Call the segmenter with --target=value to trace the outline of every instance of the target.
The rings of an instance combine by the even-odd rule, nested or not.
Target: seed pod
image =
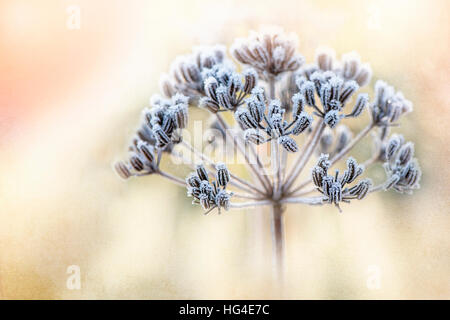
[[[307,104],[310,106],[314,106],[315,105],[315,101],[314,92],[315,88],[314,83],[310,81],[305,81],[307,82],[304,82],[300,91],[304,96]]]
[[[333,67],[334,53],[332,50],[328,49],[322,49],[322,51],[318,52],[316,55],[316,61],[319,68],[324,71],[331,70],[332,70]]]
[[[227,187],[226,186],[230,180],[230,174],[225,164],[221,163],[220,163],[216,165],[217,174],[216,172],[216,179],[218,184],[223,187]]]
[[[330,128],[334,128],[339,122],[341,117],[338,112],[337,110],[330,110],[325,114],[324,121]]]
[[[252,97],[246,100],[248,109],[251,115],[256,121],[258,124],[262,121],[264,114],[265,105],[259,102],[256,98]]]
[[[132,155],[130,158],[130,163],[133,168],[134,169],[139,172],[143,170],[144,168],[144,164],[140,158],[136,155]]]
[[[243,107],[239,107],[236,111],[234,115],[236,120],[239,124],[243,130],[249,129],[252,128],[258,128],[258,122],[255,120],[247,109]]]
[[[223,190],[219,190],[215,197],[215,203],[218,207],[222,207],[226,210],[230,209],[229,208],[231,195],[226,192]]]
[[[169,77],[167,74],[163,74],[160,79],[160,88],[164,95],[169,98],[173,96],[175,93],[175,89],[174,89]]]
[[[186,182],[189,186],[197,188],[201,187],[200,186],[201,182],[200,178],[194,173],[192,173],[186,178]]]
[[[282,114],[283,112],[283,110],[281,106],[281,101],[274,99],[275,100],[271,100],[268,107],[268,114],[269,120],[275,114]]]
[[[347,159],[347,170],[345,171],[343,181],[345,181],[345,183],[350,183],[354,181],[358,176],[362,174],[364,170],[363,166],[359,166],[354,158],[351,157]]]
[[[351,188],[350,189],[349,191],[352,196],[357,196],[358,201],[359,200],[362,200],[368,193],[372,185],[372,181],[369,179],[362,179],[358,184]]]
[[[278,143],[282,145],[288,152],[296,152],[298,151],[298,147],[296,143],[293,139],[288,136],[282,136],[278,138]]]
[[[242,84],[240,78],[238,74],[232,74],[228,82],[228,96],[231,98],[235,97],[236,93],[240,90],[241,90]]]
[[[316,166],[312,168],[312,179],[314,184],[318,187],[322,187],[323,183],[323,178],[326,174],[322,167]]]
[[[297,135],[301,133],[305,130],[311,125],[313,120],[312,117],[305,112],[301,112],[298,116],[298,117],[293,126],[292,133],[295,135]]]
[[[329,150],[331,146],[333,143],[333,132],[331,129],[327,128],[326,127],[320,139],[319,149],[318,147],[319,154],[320,153],[329,153]]]
[[[201,108],[202,107],[207,109],[211,112],[214,113],[218,112],[220,108],[219,104],[210,98],[206,97],[202,97],[199,102]]]
[[[216,79],[213,77],[209,77],[205,80],[204,85],[204,89],[207,96],[211,99],[215,101],[217,101],[217,98],[216,91],[218,87],[218,83]]]
[[[208,181],[204,180],[202,181],[201,181],[199,189],[202,194],[207,194],[209,196],[213,191],[213,187]]]
[[[149,164],[153,164],[154,159],[154,155],[153,148],[146,143],[142,141],[139,141],[137,146],[138,150],[144,157],[148,162]]]
[[[365,64],[364,64],[359,71],[359,72],[355,79],[359,86],[362,87],[368,84],[370,81],[372,73],[370,66],[371,65]]]
[[[342,188],[341,184],[337,182],[333,182],[329,188],[328,191],[329,202],[332,203],[338,204],[341,200],[342,202]]]
[[[180,129],[184,129],[187,125],[188,121],[188,106],[184,104],[178,104],[171,107],[170,108],[171,113],[172,111],[173,118],[176,128]]]
[[[121,161],[120,161],[116,163],[115,162],[114,168],[118,175],[123,179],[127,179],[132,176],[132,175],[129,169],[125,163]]]
[[[400,165],[406,165],[411,159],[414,153],[414,144],[410,142],[408,142],[402,146],[399,151],[397,159],[398,159]]]
[[[157,125],[153,127],[153,134],[154,134],[157,141],[157,143],[156,147],[161,149],[168,145],[170,143],[170,139],[169,137],[159,125]]]
[[[403,141],[403,138],[399,135],[394,134],[389,140],[387,144],[387,146],[385,150],[385,159],[388,160],[392,159],[392,158],[394,155],[400,148]]]
[[[329,110],[329,108],[328,107],[331,96],[331,88],[330,84],[326,83],[322,85],[320,89],[320,96],[321,102],[325,112]]]
[[[343,61],[343,76],[347,79],[353,79],[357,74],[359,70],[360,64],[360,62],[359,55],[353,52],[343,55],[342,59]]]
[[[198,199],[201,193],[199,188],[195,187],[188,187],[187,190],[187,195],[190,196],[194,197],[194,198]]]
[[[210,209],[211,205],[210,206],[209,196],[203,193],[199,195],[199,200],[201,205],[204,210],[206,210]]]
[[[340,77],[334,76],[329,80],[329,84],[331,88],[331,92],[330,99],[333,100],[337,100],[339,97],[339,93],[341,89],[343,84],[343,80]]]
[[[384,190],[387,190],[391,188],[399,182],[400,178],[400,176],[396,174],[392,174],[386,182],[384,186]]]
[[[228,89],[224,85],[220,85],[217,89],[216,92],[217,98],[220,106],[224,107],[225,109],[232,110],[233,108],[233,106],[231,102],[230,97],[228,94]]]
[[[325,172],[326,174],[328,169],[331,165],[331,162],[329,160],[329,155],[327,154],[321,154],[319,157],[317,164],[317,166],[321,167]]]
[[[258,145],[264,143],[265,141],[265,139],[263,135],[259,130],[255,129],[246,129],[245,132],[244,137],[246,141],[249,141],[253,143]]]
[[[294,118],[304,111],[305,103],[306,105],[306,100],[304,96],[300,93],[296,93],[292,98],[293,106],[292,113]]]
[[[203,165],[197,165],[196,167],[196,171],[199,178],[203,181],[208,181],[208,175],[207,171]]]
[[[357,85],[356,81],[355,81],[352,80],[348,81],[344,84],[340,94],[339,99],[342,104],[346,104],[345,103],[359,88],[358,83]]]
[[[322,189],[325,195],[329,196],[330,192],[331,185],[333,184],[333,179],[332,177],[327,175],[322,178]]]
[[[265,105],[266,99],[265,92],[263,88],[257,86],[252,89],[251,94],[256,100],[260,102],[260,103]]]
[[[244,78],[244,84],[243,91],[247,94],[249,94],[253,89],[256,85],[258,78],[257,72],[254,69],[250,68],[245,70],[244,70],[243,74]]]
[[[363,111],[367,104],[369,100],[369,98],[367,94],[363,93],[358,95],[357,100],[353,109],[351,113],[348,115],[346,116],[353,117],[358,117]]]

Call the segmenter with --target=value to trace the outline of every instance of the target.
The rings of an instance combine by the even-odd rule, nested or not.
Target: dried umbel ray
[[[305,64],[302,56],[296,52],[296,38],[278,29],[259,33],[252,33],[248,38],[236,40],[230,49],[231,57],[227,56],[225,46],[197,47],[192,54],[179,57],[172,65],[170,73],[161,78],[161,94],[151,98],[151,108],[144,110],[142,122],[129,148],[130,154],[128,161],[115,163],[115,169],[122,178],[155,174],[187,188],[187,194],[208,213],[215,210],[263,206],[272,207],[272,228],[277,275],[281,276],[283,267],[284,236],[283,213],[287,204],[321,205],[332,204],[341,211],[341,204],[363,199],[371,193],[390,189],[403,193],[410,193],[419,187],[421,171],[414,155],[414,145],[397,134],[389,135],[390,128],[397,125],[402,116],[412,111],[412,104],[402,94],[380,79],[375,84],[375,95],[371,100],[367,93],[357,93],[371,81],[371,70],[368,64],[361,63],[358,55],[354,53],[345,54],[339,61],[331,50],[319,50],[313,63]],[[254,180],[249,181],[230,171],[224,163],[216,163],[210,157],[183,140],[182,131],[187,126],[189,110],[193,107],[200,107],[214,116],[213,126],[221,130],[217,141],[231,140],[232,144],[244,157]],[[193,172],[186,179],[164,172],[159,165],[169,154],[179,158],[178,146],[188,149],[201,164],[186,164],[192,166]],[[370,132],[375,133],[373,155],[361,164],[347,154]],[[386,180],[376,185],[364,175],[365,168],[382,162],[387,174]],[[366,109],[370,114],[370,121],[363,130],[355,134],[343,123],[356,120]],[[256,145],[270,144],[270,155],[273,168],[269,173],[263,165]],[[297,181],[312,157],[317,157],[307,180]],[[238,130],[230,130],[233,126],[224,119],[222,112],[232,113]],[[341,160],[346,161],[346,169],[342,172],[331,168]],[[303,135],[305,142],[300,145],[298,137]],[[232,58],[240,64],[239,71]]]

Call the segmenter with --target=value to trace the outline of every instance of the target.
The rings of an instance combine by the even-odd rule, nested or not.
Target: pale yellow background
[[[450,299],[449,123],[449,2],[444,0],[424,1],[197,1],[50,1],[5,0],[0,3],[0,296],[7,299],[216,298],[307,298]],[[389,193],[370,196],[367,200],[343,206],[345,212],[339,215],[335,208],[290,206],[287,215],[287,283],[283,297],[277,294],[270,280],[270,242],[266,212],[235,211],[220,215],[203,216],[200,208],[191,206],[184,190],[155,177],[120,181],[111,169],[111,162],[125,156],[126,146],[137,124],[140,111],[157,88],[159,74],[168,70],[170,62],[176,55],[189,52],[192,45],[218,42],[230,44],[235,37],[266,24],[276,24],[299,35],[301,53],[311,62],[316,46],[333,46],[339,54],[356,49],[372,66],[375,78],[385,79],[402,90],[415,106],[414,112],[404,118],[398,131],[416,143],[416,152],[423,170],[422,189],[410,197]],[[82,289],[71,291],[66,288],[67,268],[70,264],[81,267]],[[78,5],[81,10],[81,29],[69,30],[66,26],[68,5]],[[375,291],[367,288],[368,272],[374,265],[381,273],[381,287]],[[369,155],[367,145],[354,151],[359,160]],[[169,167],[172,173],[186,174],[184,169]],[[361,129],[366,118],[352,128]],[[381,179],[382,171],[376,170],[371,172]]]

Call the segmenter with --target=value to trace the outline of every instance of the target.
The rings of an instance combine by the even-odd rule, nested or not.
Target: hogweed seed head
[[[230,53],[242,65],[238,66],[226,56],[225,47],[220,45],[195,48],[192,53],[176,58],[168,73],[160,78],[160,95],[152,95],[149,108],[144,109],[141,122],[129,146],[129,157],[113,166],[120,178],[156,174],[186,186],[188,195],[208,213],[215,209],[239,207],[240,203],[231,202],[232,193],[225,189],[230,186],[243,190],[248,194],[234,194],[238,197],[258,200],[253,203],[264,204],[274,201],[282,203],[333,204],[340,209],[340,203],[362,199],[373,191],[393,189],[399,192],[410,193],[419,187],[422,172],[414,155],[414,145],[395,133],[389,139],[390,127],[396,125],[401,116],[412,111],[412,103],[387,83],[380,80],[375,83],[375,96],[370,100],[368,94],[357,92],[371,81],[372,72],[368,63],[362,63],[359,55],[353,52],[342,55],[339,61],[333,50],[325,49],[318,51],[314,62],[304,66],[302,56],[296,52],[296,38],[278,30],[251,34],[248,38],[235,40]],[[215,148],[232,140],[232,146],[240,151],[258,182],[254,185],[232,174],[223,163],[214,164],[212,158],[183,141],[182,133],[188,126],[189,108],[199,106],[213,114],[214,121],[208,128],[216,129],[206,140]],[[374,155],[364,162],[367,166],[383,161],[387,177],[383,184],[373,187],[371,179],[361,178],[365,168],[348,155],[349,151],[372,129],[376,130]],[[183,180],[162,171],[160,165],[167,153],[184,160],[184,155],[178,151],[178,144],[189,148],[196,159],[202,159],[208,165],[208,169],[203,165],[194,166],[195,171]],[[286,177],[267,179],[260,157],[264,149],[270,151],[272,164],[284,166],[288,163],[288,153],[299,152],[296,136],[306,133],[305,144]],[[358,118],[368,106],[373,121],[354,138],[349,128],[341,123]],[[311,156],[318,157],[316,164],[311,170],[310,180],[295,188],[293,184],[309,161]],[[317,198],[294,198],[297,190],[304,195],[302,188],[309,182],[313,183],[319,193]],[[346,158],[346,169],[329,174],[331,166]],[[271,141],[272,148],[255,148],[246,143],[260,145]],[[227,130],[242,129],[242,134],[228,134]],[[232,117],[221,118],[221,112],[232,112]],[[238,126],[226,123],[231,118]],[[247,148],[252,152],[252,157],[246,156]],[[265,88],[269,88],[270,95],[266,95]],[[314,117],[318,118],[313,129]],[[249,163],[256,158],[256,163]]]

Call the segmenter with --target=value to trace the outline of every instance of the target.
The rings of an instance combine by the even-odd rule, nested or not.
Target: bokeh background
[[[449,74],[450,4],[447,0],[317,1],[172,1],[2,0],[0,4],[0,297],[8,299],[129,299],[209,298],[380,299],[449,299],[450,295],[449,122]],[[262,25],[278,25],[299,35],[299,50],[310,62],[318,45],[332,46],[339,54],[355,50],[373,67],[375,79],[382,78],[401,89],[414,104],[414,112],[402,119],[402,126],[395,130],[416,143],[416,152],[423,170],[422,189],[410,197],[391,193],[378,194],[344,207],[343,215],[331,207],[290,206],[286,215],[287,235],[287,282],[283,295],[276,291],[271,280],[268,212],[247,210],[203,216],[200,209],[191,205],[183,190],[155,177],[122,181],[111,171],[111,162],[125,156],[127,144],[139,121],[139,115],[151,95],[158,91],[158,79],[177,55],[189,52],[193,45],[220,43],[230,44],[235,36],[243,36]],[[82,285],[80,290],[69,290],[66,286],[69,265],[80,266]],[[71,6],[80,9],[80,29],[71,29],[69,21]],[[374,271],[380,275],[380,286],[376,288],[366,285]],[[368,156],[369,150],[364,145],[354,151],[358,160]],[[375,176],[382,177],[382,171],[372,170]],[[173,173],[181,172],[179,168],[171,168]]]

